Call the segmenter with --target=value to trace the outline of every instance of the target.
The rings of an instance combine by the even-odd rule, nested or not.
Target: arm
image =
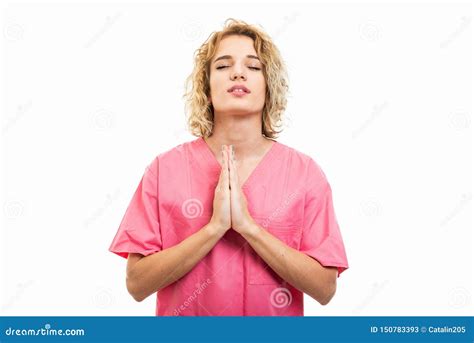
[[[224,232],[210,223],[178,244],[174,246],[145,257],[140,254],[129,254],[127,265],[126,282],[128,291],[136,301],[142,301],[150,295],[176,281],[189,272],[214,246],[222,236]]]
[[[213,205],[213,214],[210,222],[198,231],[176,245],[145,257],[140,254],[129,254],[127,265],[126,280],[127,289],[136,301],[141,301],[150,295],[178,280],[187,273],[203,258],[204,258],[231,226],[229,176],[227,152],[223,149],[222,152],[222,167],[218,183],[215,190]]]
[[[334,295],[336,290],[337,268],[331,267],[324,267],[318,261],[303,253],[290,247],[272,235],[255,223],[248,211],[245,195],[242,191],[238,178],[235,158],[231,157],[229,160],[229,173],[231,193],[231,212],[232,228],[238,232],[245,238],[260,257],[282,278],[301,291],[309,295],[323,305],[326,305]]]
[[[256,224],[252,224],[249,230],[244,231],[242,234],[259,256],[282,278],[301,291],[308,294],[322,305],[327,305],[336,292],[337,267],[324,267],[318,261],[303,253],[290,247]]]

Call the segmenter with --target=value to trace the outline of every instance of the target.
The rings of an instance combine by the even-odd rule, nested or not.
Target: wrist
[[[217,224],[214,222],[210,221],[207,225],[205,225],[203,229],[212,237],[215,237],[220,238],[224,235],[227,230],[222,227],[222,226]]]
[[[244,238],[248,241],[253,241],[258,238],[259,234],[260,234],[262,229],[256,222],[252,221],[251,221],[241,233]]]

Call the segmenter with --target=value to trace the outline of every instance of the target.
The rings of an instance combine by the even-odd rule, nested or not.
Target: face
[[[254,113],[261,113],[264,107],[266,86],[262,65],[253,46],[254,42],[250,37],[238,35],[226,36],[221,42],[220,42],[215,55],[211,61],[210,70],[210,100],[213,106],[215,114],[217,112],[225,114],[242,115]],[[244,91],[238,88],[241,86],[245,87]],[[238,87],[233,91],[229,91],[233,87]]]

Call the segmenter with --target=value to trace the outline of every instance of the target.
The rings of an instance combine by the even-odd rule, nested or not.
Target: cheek
[[[256,81],[255,89],[258,89],[258,93],[259,97],[261,97],[265,98],[266,88],[266,84],[264,76],[262,74],[262,77],[257,80]]]
[[[263,74],[260,74],[258,78],[256,80],[256,84],[258,88],[258,89],[263,90],[267,89],[266,88],[266,83],[265,78]]]
[[[223,76],[219,74],[212,74],[211,73],[209,82],[211,90],[211,93],[219,93],[223,91],[222,86],[220,85],[224,84]]]

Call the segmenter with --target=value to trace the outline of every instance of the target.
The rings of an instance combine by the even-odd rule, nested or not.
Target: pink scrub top
[[[128,207],[110,247],[109,251],[125,258],[131,253],[139,253],[146,256],[174,246],[202,228],[211,220],[214,192],[222,168],[203,137],[179,145],[159,155],[148,165]],[[275,140],[272,146],[242,186],[247,199],[249,213],[260,226],[289,246],[317,260],[321,265],[337,267],[339,276],[348,266],[344,244],[334,210],[331,188],[323,171],[312,158]],[[303,293],[285,281],[268,266],[239,233],[230,228],[208,254],[180,279],[157,292],[156,316],[303,316]]]

